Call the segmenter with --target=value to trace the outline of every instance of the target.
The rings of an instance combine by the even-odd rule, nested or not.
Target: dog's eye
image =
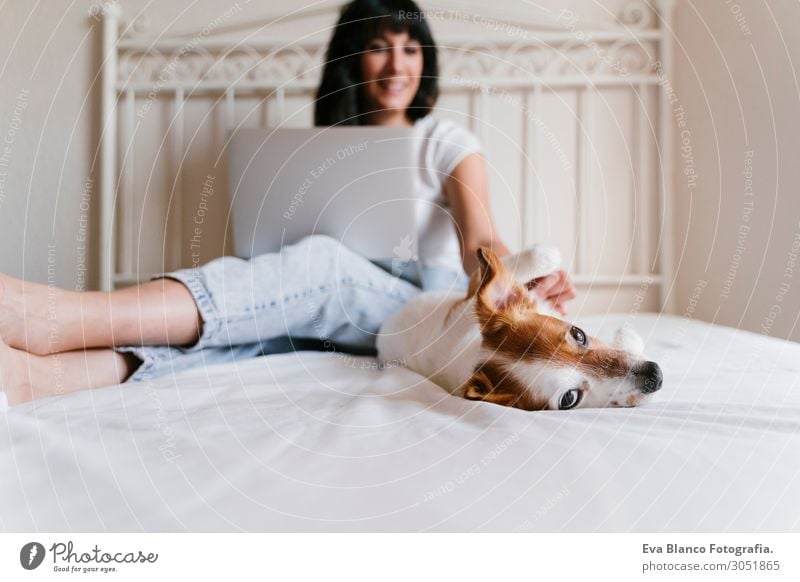
[[[570,334],[576,342],[580,345],[584,347],[588,345],[588,340],[586,334],[580,329],[574,326],[570,329]]]
[[[578,405],[581,400],[582,392],[579,388],[575,388],[563,393],[559,401],[559,410],[567,410],[573,408]]]

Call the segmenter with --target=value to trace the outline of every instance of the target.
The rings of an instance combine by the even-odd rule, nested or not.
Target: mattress
[[[647,355],[662,364],[665,385],[652,402],[641,408],[530,412],[458,399],[405,368],[380,369],[374,359],[335,353],[306,352],[278,355],[197,369],[137,385],[121,385],[30,403],[0,414],[0,528],[5,531],[425,531],[800,531],[800,345],[755,334],[675,317],[618,315],[588,318],[580,323],[592,334],[608,338],[620,324],[629,324],[644,336]]]

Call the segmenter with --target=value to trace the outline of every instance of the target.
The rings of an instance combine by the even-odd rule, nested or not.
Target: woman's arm
[[[464,270],[469,275],[478,268],[477,250],[482,246],[490,247],[499,256],[507,256],[510,252],[497,234],[488,201],[488,180],[483,156],[476,152],[469,155],[458,164],[445,183],[445,193],[450,203],[458,232]]]
[[[497,233],[488,200],[488,179],[483,156],[476,152],[464,158],[455,168],[445,183],[445,193],[450,203],[458,232],[464,269],[468,275],[478,268],[477,249],[482,246],[490,247],[499,256],[507,256],[510,252]],[[533,288],[559,312],[565,313],[565,303],[575,297],[575,289],[566,273],[561,270],[549,276],[534,280]]]

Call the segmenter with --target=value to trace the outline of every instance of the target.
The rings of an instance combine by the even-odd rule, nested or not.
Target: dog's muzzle
[[[643,393],[648,394],[658,391],[661,387],[663,382],[663,375],[661,369],[657,363],[650,361],[646,361],[634,370],[635,384],[637,389]]]

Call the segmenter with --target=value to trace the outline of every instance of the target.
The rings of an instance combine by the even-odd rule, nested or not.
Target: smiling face
[[[528,410],[550,410],[596,407],[623,407],[639,405],[662,386],[662,374],[658,365],[644,360],[631,353],[613,348],[586,334],[580,329],[559,319],[540,314],[535,300],[531,299],[524,287],[513,281],[498,258],[490,251],[482,248],[479,252],[481,282],[475,296],[476,313],[482,329],[482,358],[463,390],[467,399],[481,400]]]
[[[384,125],[410,125],[411,121],[406,117],[406,111],[417,93],[423,68],[423,53],[419,42],[410,38],[407,32],[396,33],[388,30],[384,30],[368,42],[361,59],[362,78],[363,84],[361,88],[366,105],[372,113],[370,117],[372,123]]]

